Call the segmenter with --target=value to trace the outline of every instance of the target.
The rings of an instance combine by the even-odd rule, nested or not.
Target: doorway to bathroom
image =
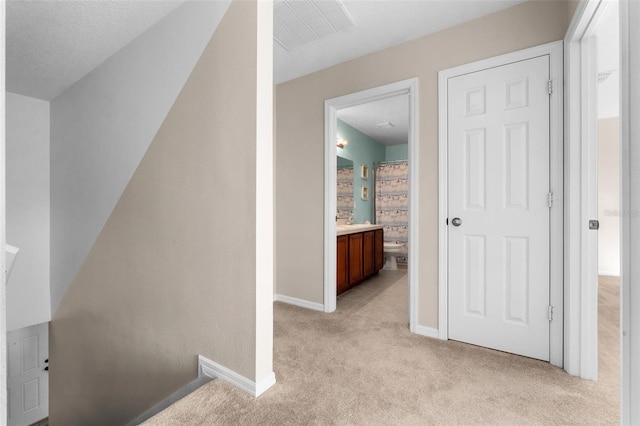
[[[418,313],[416,299],[418,276],[418,262],[409,260],[418,258],[417,220],[418,208],[417,82],[417,78],[399,82],[343,96],[325,101],[325,229],[324,252],[325,256],[324,293],[324,312],[332,312],[336,310],[338,253],[344,253],[344,247],[338,248],[337,233],[355,233],[358,227],[366,228],[370,223],[373,227],[369,232],[383,230],[386,244],[384,261],[376,256],[375,267],[393,269],[393,261],[400,265],[400,272],[406,268],[409,293],[409,322],[411,331],[416,332]],[[366,144],[374,149],[363,150]]]
[[[396,270],[398,264],[406,267],[408,258],[409,200],[408,138],[409,124],[409,102],[408,93],[337,110],[337,171],[338,175],[337,196],[337,224],[364,224],[369,223],[383,226],[385,250],[384,270]]]

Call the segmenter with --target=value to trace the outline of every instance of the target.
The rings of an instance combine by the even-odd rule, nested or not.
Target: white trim
[[[255,252],[256,308],[255,317],[256,343],[255,376],[259,377],[273,371],[273,306],[272,297],[274,291],[275,255],[274,237],[275,233],[275,195],[273,162],[274,156],[273,125],[274,110],[273,79],[273,5],[269,2],[257,2],[256,7],[257,18],[256,39],[256,113],[256,170],[255,183],[256,187]]]
[[[581,265],[580,248],[581,244],[580,228],[579,224],[581,217],[571,220],[572,215],[580,214],[581,206],[579,196],[574,194],[580,189],[581,180],[580,128],[581,110],[579,106],[580,80],[580,71],[581,65],[579,44],[565,37],[565,188],[565,244],[564,248],[565,270],[564,290],[565,300],[565,305],[564,368],[571,375],[580,375],[580,300],[579,295],[580,287]],[[580,17],[593,5],[582,1],[578,6],[567,34],[579,32],[583,33],[586,27],[582,25]]]
[[[274,237],[275,214],[274,165],[274,143],[273,132],[274,128],[273,43],[273,5],[269,2],[258,2],[255,7],[257,15],[256,44],[257,48],[256,59],[256,131],[255,208],[255,336],[255,375],[259,376],[273,371],[273,304],[271,300],[274,289],[275,256]]]
[[[598,314],[597,275],[597,232],[588,230],[588,220],[597,218],[597,144],[596,127],[597,85],[595,76],[597,72],[595,44],[593,36],[596,25],[608,2],[600,0],[582,0],[578,6],[565,38],[565,195],[565,246],[564,250],[565,266],[565,345],[564,368],[570,374],[593,380],[597,379],[598,357],[597,318]]]
[[[337,150],[334,142],[337,137],[337,108],[331,105],[329,101],[325,101],[324,110],[324,151],[325,155],[324,190],[324,204],[325,208],[324,217],[324,285],[323,292],[324,312],[330,313],[335,311],[336,307],[337,288],[336,263],[337,254],[336,237],[336,228],[335,217],[337,209],[337,197],[336,193],[337,177]]]
[[[417,333],[418,322],[420,306],[419,300],[418,283],[420,282],[419,267],[420,258],[419,255],[419,187],[420,179],[419,175],[420,169],[418,126],[419,109],[418,94],[418,79],[413,79],[408,87],[409,93],[410,109],[408,142],[409,160],[409,235],[408,245],[410,252],[410,257],[408,263],[409,299],[409,319],[410,331]]]
[[[550,297],[550,303],[553,307],[554,320],[550,325],[550,364],[561,367],[564,365],[564,263],[563,259],[564,245],[564,213],[565,209],[564,172],[564,81],[563,58],[563,41],[550,45],[550,74],[553,81],[553,91],[550,104],[550,187],[553,194],[553,206],[550,216],[550,274],[551,278]]]
[[[432,338],[439,339],[439,330],[435,328],[418,325],[415,328],[414,333],[418,334],[419,335]]]
[[[640,169],[640,122],[638,118],[640,111],[640,84],[637,79],[640,69],[640,2],[627,0],[619,1],[620,8],[621,92],[621,131],[620,135],[621,161],[621,211],[626,213],[621,216],[621,380],[620,393],[621,397],[620,420],[623,425],[640,425],[640,367],[638,361],[640,357],[640,264],[638,260],[640,252],[640,187],[640,174],[631,172]]]
[[[550,102],[550,188],[554,194],[554,204],[550,214],[550,302],[554,309],[554,320],[550,326],[550,363],[557,366],[562,366],[563,360],[563,262],[562,258],[563,212],[563,143],[563,83],[562,42],[559,41],[510,53],[441,71],[438,75],[439,117],[439,212],[438,235],[439,265],[438,279],[439,309],[439,324],[438,335],[440,339],[448,339],[448,244],[446,220],[448,216],[447,181],[448,168],[447,151],[447,115],[448,105],[447,80],[453,77],[545,55],[550,55],[550,77],[553,82],[553,91]]]
[[[276,383],[275,374],[276,373],[272,372],[259,382],[257,383],[201,355],[198,355],[198,377],[205,376],[214,379],[218,378],[231,384],[255,397],[259,396]]]
[[[275,372],[272,371],[264,378],[255,384],[255,393],[251,394],[257,397],[262,394],[274,385],[275,385],[276,381]]]
[[[582,378],[593,380],[597,380],[598,364],[598,341],[597,326],[598,322],[597,269],[597,231],[589,230],[587,225],[590,219],[596,219],[598,214],[597,207],[597,197],[598,193],[597,180],[597,151],[598,146],[597,135],[597,46],[595,37],[586,37],[582,39],[581,46],[582,73],[581,86],[582,97],[581,138],[582,142],[581,159],[581,221],[580,219],[582,272],[581,307],[580,311],[581,315],[580,327],[581,331],[581,365],[580,369]],[[593,31],[592,25],[589,30]]]
[[[296,306],[317,311],[324,312],[324,305],[314,302],[309,301],[302,299],[297,298],[279,294],[274,294],[274,301],[276,301]]]
[[[613,277],[620,277],[620,273],[612,271],[604,270],[598,270],[598,276]]]
[[[409,159],[409,247],[411,259],[408,266],[409,296],[409,314],[410,330],[415,333],[420,305],[418,301],[419,263],[419,231],[418,227],[419,211],[419,189],[420,181],[419,177],[418,110],[418,78],[413,78],[331,99],[325,101],[325,134],[324,138],[325,172],[324,188],[325,198],[324,233],[324,312],[334,312],[336,308],[336,228],[335,220],[336,208],[336,164],[337,110],[374,101],[404,94],[409,94],[409,139],[408,143]]]
[[[447,81],[448,77],[444,70],[438,73],[438,102],[439,128],[438,145],[439,161],[438,176],[439,180],[438,195],[438,288],[439,339],[448,340],[448,229],[447,225],[448,213],[448,151],[447,147],[448,135],[447,117],[448,103],[448,92]]]
[[[5,148],[6,126],[6,107],[5,98],[6,94],[5,89],[6,77],[5,59],[6,47],[5,43],[1,43],[0,48],[0,271],[6,270],[6,255],[5,251],[6,235],[6,152]],[[0,383],[3,383],[0,387],[0,419],[7,419],[7,376],[6,315],[6,277],[3,272],[0,281]],[[0,3],[0,34],[6,34],[6,2]]]

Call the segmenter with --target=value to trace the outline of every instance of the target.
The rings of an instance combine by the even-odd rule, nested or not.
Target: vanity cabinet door
[[[358,283],[363,280],[363,233],[349,234],[349,283],[352,285]]]
[[[384,267],[384,254],[383,229],[373,231],[375,232],[375,268],[376,272],[380,270]]]
[[[375,259],[374,238],[375,234],[374,231],[364,232],[363,251],[363,261],[364,277],[366,278],[372,276],[376,271],[374,270],[375,264]]]
[[[337,293],[338,295],[349,289],[350,284],[349,281],[349,236],[337,236]]]

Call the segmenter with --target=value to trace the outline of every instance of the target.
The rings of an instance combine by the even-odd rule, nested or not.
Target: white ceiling
[[[383,145],[408,144],[409,106],[409,99],[407,94],[394,97],[339,110],[338,115],[339,119],[360,131]],[[385,123],[391,122],[395,127],[387,128],[381,128],[378,124]]]
[[[6,10],[7,90],[40,99],[51,100],[80,79],[181,4],[185,0],[154,0],[122,1],[112,0],[40,1],[8,0]],[[289,51],[274,42],[274,81],[279,83],[467,21],[520,3],[525,0],[393,0],[346,0],[342,3],[355,24],[351,27]]]
[[[374,52],[495,12],[523,2],[523,0],[362,0],[343,0],[343,4],[355,24],[344,30],[304,45],[289,52],[274,42],[274,80],[277,84]]]
[[[45,100],[51,100],[94,69],[112,55],[125,46],[181,4],[185,0],[139,1],[99,1],[93,0],[71,1],[28,1],[8,0],[6,4],[6,87],[8,91]]]

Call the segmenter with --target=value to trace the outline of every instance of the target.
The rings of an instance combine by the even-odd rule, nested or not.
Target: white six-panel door
[[[549,323],[548,314],[550,285],[549,138],[549,55],[533,58],[448,79],[448,278],[448,334],[451,339],[549,361]]]
[[[26,426],[48,417],[48,373],[47,369],[48,363],[48,322],[38,325],[7,332],[8,370],[7,386],[8,392],[8,426]]]

